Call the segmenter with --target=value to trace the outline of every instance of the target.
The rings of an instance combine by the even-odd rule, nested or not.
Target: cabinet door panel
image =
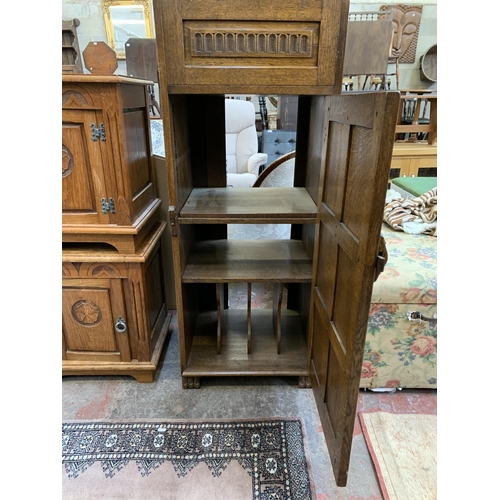
[[[325,168],[316,236],[317,247],[313,266],[313,290],[311,304],[310,350],[311,356],[311,380],[329,451],[336,480],[338,486],[346,486],[352,440],[369,308],[378,254],[378,248],[399,100],[399,92],[377,92],[373,93],[335,96],[331,98],[326,139]]]
[[[107,280],[64,280],[62,297],[63,331],[67,360],[75,360],[130,361],[130,350],[127,331],[119,334],[115,329],[115,324],[120,316],[126,321],[127,317],[124,304],[121,282],[117,279]]]
[[[110,223],[109,214],[102,214],[101,199],[107,197],[100,146],[100,140],[93,141],[91,124],[97,125],[96,112],[84,110],[74,111],[63,110],[62,133],[62,203],[63,223],[69,224],[90,223]]]

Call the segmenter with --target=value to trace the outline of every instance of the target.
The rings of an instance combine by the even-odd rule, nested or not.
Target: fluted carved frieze
[[[194,22],[185,24],[187,42],[186,46],[190,57],[235,57],[270,58],[288,57],[313,58],[314,48],[317,42],[318,28],[313,22],[306,26],[296,27],[286,26],[286,30],[278,23],[271,23],[267,26],[261,24],[255,27],[247,26],[219,26],[206,23],[202,25]]]

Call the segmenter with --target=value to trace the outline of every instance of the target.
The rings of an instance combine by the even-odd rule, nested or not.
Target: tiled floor
[[[182,389],[179,362],[179,353],[176,318],[174,314],[166,347],[163,353],[154,384],[141,384],[131,377],[119,376],[64,377],[62,383],[62,420],[111,419],[177,419],[279,417],[302,417],[304,421],[313,474],[318,500],[328,500],[332,499],[349,500],[365,499],[374,500],[382,498],[375,472],[358,420],[355,427],[348,484],[344,489],[336,487],[319,419],[311,389],[298,389],[297,378],[276,377],[272,378],[202,378],[200,389]],[[393,393],[378,393],[360,390],[358,402],[358,411],[387,411],[397,413],[437,413],[437,392],[429,390],[406,390]]]

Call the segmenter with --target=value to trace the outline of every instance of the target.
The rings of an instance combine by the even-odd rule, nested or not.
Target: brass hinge
[[[173,236],[177,236],[177,226],[178,222],[177,217],[174,206],[169,206],[169,217],[170,221],[171,233]]]
[[[99,137],[103,142],[106,141],[106,137],[105,128],[103,123],[100,123],[99,128],[97,127],[95,123],[91,123],[90,125],[91,131],[92,133],[91,138],[93,141],[97,141]]]
[[[109,211],[112,213],[115,213],[114,199],[112,198],[109,199],[109,203],[105,198],[102,198],[101,201],[102,209],[102,213],[105,214]]]

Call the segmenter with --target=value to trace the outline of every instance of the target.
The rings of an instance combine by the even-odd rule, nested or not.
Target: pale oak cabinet
[[[63,242],[82,242],[95,241],[109,243],[123,253],[134,253],[159,219],[159,208],[161,201],[156,194],[152,160],[147,89],[152,82],[118,76],[62,75],[62,228]]]
[[[153,382],[158,362],[166,339],[171,313],[167,310],[161,238],[167,223],[160,220],[160,199],[156,193],[151,143],[147,88],[152,82],[118,76],[62,75],[62,306],[62,375],[129,375],[141,382]]]
[[[345,0],[285,0],[276,2],[235,0],[156,0],[154,4],[169,195],[169,207],[175,275],[181,371],[184,388],[200,387],[200,378],[212,376],[298,376],[300,387],[312,385],[338,486],[346,484],[372,286],[383,260],[379,252],[380,232],[399,102],[399,92],[386,92],[340,95],[349,2]],[[224,98],[229,95],[298,95],[297,142],[293,188],[226,188]],[[274,307],[270,310],[233,310],[227,307],[227,287],[232,283],[246,283],[249,291],[254,282],[274,283]],[[228,240],[227,224],[291,224],[291,238],[287,240]]]
[[[106,245],[92,244],[88,246],[77,244],[63,246],[62,261],[62,320],[63,334],[62,375],[131,375],[141,382],[153,382],[160,355],[166,339],[171,314],[166,307],[165,281],[161,250],[161,236],[167,222],[160,222],[135,254],[121,254]]]

